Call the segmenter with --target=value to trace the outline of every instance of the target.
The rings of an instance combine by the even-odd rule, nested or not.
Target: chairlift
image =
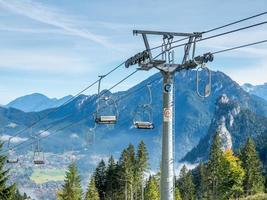
[[[41,165],[45,164],[44,153],[41,149],[40,147],[40,143],[38,139],[37,140],[36,146],[34,152],[33,163],[37,165]]]
[[[100,77],[98,87],[98,92],[97,107],[95,117],[95,122],[99,124],[114,124],[117,122],[118,114],[118,110],[116,104],[116,102],[111,98],[113,97],[107,96],[101,97],[100,90],[101,80],[106,76],[98,76]],[[100,108],[100,103],[104,104],[103,107]],[[111,111],[112,107],[114,109]],[[105,111],[100,111],[103,110]]]
[[[210,96],[211,92],[211,70],[206,67],[205,64],[201,64],[201,66],[197,68],[196,73],[196,91],[198,96],[202,98],[206,98],[206,97]],[[203,72],[208,76],[207,78],[207,82],[203,83],[205,84],[203,90],[203,92],[201,92],[200,85],[201,78],[200,77],[200,73]]]
[[[86,141],[87,145],[93,145],[95,141],[95,132],[96,126],[92,127],[94,128],[89,128],[88,132],[87,133]]]
[[[19,160],[17,156],[16,157],[14,149],[11,147],[11,142],[10,142],[12,138],[11,136],[8,141],[8,155],[7,160],[6,162],[10,164],[15,164],[19,162]]]
[[[68,158],[69,162],[74,162],[76,159],[76,157],[74,149],[74,144],[72,143],[70,154],[69,156],[68,154]]]
[[[149,102],[150,103],[139,106],[138,106],[135,112],[133,123],[135,128],[140,129],[152,129],[154,128],[153,119],[153,112],[151,104],[152,104],[152,98],[151,85],[147,85],[147,86],[149,93]]]

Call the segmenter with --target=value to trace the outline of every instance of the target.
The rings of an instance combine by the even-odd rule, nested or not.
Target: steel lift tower
[[[142,35],[146,50],[128,59],[125,64],[127,68],[132,65],[138,64],[139,65],[138,69],[147,71],[153,68],[159,69],[163,77],[163,121],[162,144],[161,174],[160,183],[160,200],[174,200],[174,188],[175,190],[174,181],[174,131],[175,123],[173,119],[174,113],[174,87],[173,85],[175,73],[184,70],[194,69],[200,64],[204,70],[204,64],[209,61],[213,61],[213,56],[210,52],[201,56],[195,57],[195,51],[196,41],[202,37],[202,33],[186,33],[164,32],[156,31],[134,30],[134,35]],[[182,37],[188,41],[184,44],[184,55],[181,64],[175,63],[174,56],[174,51],[172,46],[174,37]],[[162,46],[161,53],[157,56],[153,58],[150,46],[148,40],[148,35],[157,35],[162,37]],[[203,97],[208,96],[211,90],[210,82],[205,88]],[[162,59],[157,59],[160,55]],[[197,91],[199,95],[201,92]],[[197,87],[199,85],[197,81]]]

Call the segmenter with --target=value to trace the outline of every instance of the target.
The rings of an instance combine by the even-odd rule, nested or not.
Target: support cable
[[[210,54],[217,54],[225,52],[234,50],[242,48],[251,46],[260,44],[265,43],[267,42],[267,38],[266,40],[263,40],[255,42],[242,45],[229,48],[213,52]]]
[[[223,28],[227,28],[226,27],[234,25],[248,20],[262,16],[267,14],[267,11],[260,13],[249,17],[238,20],[221,26],[210,29],[206,31],[200,32],[203,34],[209,33],[214,31],[219,30]],[[188,37],[183,38],[178,40],[173,41],[172,44],[187,40],[188,39],[190,38]],[[159,45],[159,46],[154,47],[149,50],[154,50],[160,48],[162,48],[163,45]]]
[[[118,82],[108,89],[109,90],[104,91],[102,95],[106,94],[108,92],[123,82],[127,79],[134,75],[134,74],[138,72],[138,70],[136,70]],[[31,138],[29,139],[28,139],[18,144],[13,146],[12,149],[16,149],[29,141],[33,139]],[[49,130],[53,127],[55,126],[53,121],[51,126],[50,126],[44,130],[39,132],[36,136],[37,137],[41,135],[43,133]],[[58,130],[55,131],[58,132],[69,127],[74,125],[76,124],[80,121],[73,123],[70,124],[66,126],[66,128],[63,127]],[[64,120],[68,118],[69,116],[73,115],[72,113],[68,115],[62,119],[58,120],[61,121],[59,120]],[[9,151],[7,150],[3,151],[1,152],[3,153]],[[39,139],[45,138],[46,137],[43,137]],[[86,119],[81,119],[83,120],[87,119],[85,118]],[[50,133],[48,136],[51,135]],[[104,108],[106,108],[105,106]],[[71,124],[72,124],[74,124],[72,125]]]
[[[265,22],[262,22],[255,24],[240,28],[229,31],[214,35],[204,38],[197,40],[197,42],[205,41],[206,40],[211,39],[225,35],[229,34],[243,30],[251,28],[258,26],[260,26],[266,24],[267,24],[267,21],[263,21]],[[191,43],[183,43],[183,44],[176,45],[171,47],[171,49],[183,46],[189,44]],[[191,42],[192,45],[194,43],[192,42]]]
[[[80,91],[75,95],[73,97],[66,101],[55,109],[50,111],[42,117],[41,118],[34,122],[29,126],[19,131],[10,137],[10,139],[11,139],[19,135],[25,131],[28,130],[33,127],[41,121],[45,119],[52,114],[55,113],[61,109],[62,107],[63,106],[71,102],[77,98],[80,95],[84,92],[91,88],[92,87],[96,84],[98,83],[99,79],[98,79]],[[115,71],[119,68],[124,65],[125,62],[123,62],[108,72],[105,76],[107,76],[111,74],[111,73]]]

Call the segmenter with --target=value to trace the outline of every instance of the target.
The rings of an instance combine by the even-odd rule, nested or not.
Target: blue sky
[[[60,97],[75,93],[96,79],[97,75],[103,74],[113,67],[144,48],[141,38],[132,35],[132,29],[141,29],[186,32],[202,31],[262,12],[266,11],[267,1],[263,0],[252,1],[248,0],[207,0],[203,1],[195,0],[148,0],[144,1],[138,0],[100,0],[96,1],[82,0],[38,0],[0,0],[0,78],[1,82],[0,89],[0,104],[5,104],[16,97],[35,92],[39,92],[52,97]],[[267,44],[260,45],[216,56],[214,62],[209,65],[213,70],[223,71],[239,83],[249,82],[255,84],[261,84],[267,81]],[[214,51],[241,44],[266,39],[267,25],[262,26],[200,43],[197,52],[201,54],[208,51]],[[103,81],[103,87],[107,88],[134,70],[122,68]],[[118,87],[114,91],[127,89],[157,71],[148,72],[139,73]],[[224,30],[224,31],[258,22],[265,21],[267,17],[263,16]],[[152,38],[152,44],[157,45],[160,38]],[[85,94],[95,93],[97,88],[93,88]]]

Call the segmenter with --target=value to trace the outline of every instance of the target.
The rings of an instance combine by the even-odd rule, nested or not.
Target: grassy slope
[[[35,182],[37,184],[41,184],[50,181],[63,181],[64,179],[65,174],[65,170],[61,169],[34,169],[34,171],[31,177],[31,180]]]

